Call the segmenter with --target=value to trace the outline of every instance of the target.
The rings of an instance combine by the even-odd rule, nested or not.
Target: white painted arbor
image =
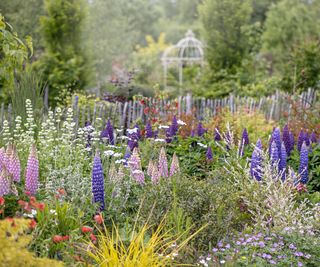
[[[185,65],[196,64],[202,67],[204,62],[204,55],[203,46],[202,42],[195,38],[194,33],[189,29],[185,35],[185,38],[181,39],[177,44],[170,47],[166,49],[161,59],[163,65],[164,75],[164,87],[167,88],[167,79],[168,69],[170,65],[174,65],[178,67],[179,73],[179,85],[181,90],[183,83],[183,68]]]

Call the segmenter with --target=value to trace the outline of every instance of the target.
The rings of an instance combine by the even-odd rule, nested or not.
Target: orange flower
[[[29,201],[30,199],[30,204],[33,205],[36,203],[36,198],[34,196],[30,196]]]
[[[5,203],[5,199],[2,197],[0,197],[0,206],[4,205]]]
[[[59,190],[58,188],[58,193],[61,195],[67,195],[67,194],[64,188],[60,188]]]
[[[98,214],[94,216],[94,219],[97,224],[102,224],[103,222],[103,218],[101,214]]]
[[[93,231],[93,229],[92,228],[87,226],[83,226],[81,229],[82,233],[88,233]]]
[[[28,202],[22,200],[18,200],[18,203],[21,207],[23,209],[26,211],[31,212],[31,208]]]
[[[69,240],[70,237],[67,235],[65,236],[64,237],[63,235],[62,240],[65,241]]]
[[[32,219],[29,224],[29,228],[31,229],[35,229],[35,228],[37,224],[37,222],[33,219]]]

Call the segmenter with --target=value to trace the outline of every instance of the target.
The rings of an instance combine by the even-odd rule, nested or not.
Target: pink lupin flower
[[[179,161],[177,155],[176,157],[176,153],[174,153],[171,164],[170,171],[170,177],[177,173],[181,172],[180,171]]]
[[[162,147],[160,151],[159,160],[159,173],[160,177],[168,177],[168,164],[166,154],[164,147]]]
[[[17,152],[16,148],[17,147],[13,146],[13,151],[10,159],[9,166],[9,171],[13,178],[13,181],[18,182],[20,182],[21,167],[19,158]]]
[[[10,144],[8,144],[6,150],[4,159],[3,163],[6,168],[7,169],[10,174],[11,172],[11,166],[10,162],[13,154],[13,146]]]
[[[8,178],[8,173],[4,166],[0,174],[0,196],[2,196],[6,195],[10,193],[10,180]]]
[[[151,180],[153,184],[157,184],[159,182],[160,178],[159,172],[157,166],[155,165],[154,164],[151,176]]]
[[[153,169],[154,167],[154,162],[153,164],[152,160],[150,160],[148,166],[147,170],[147,174],[148,176],[152,176]]]
[[[29,192],[33,195],[35,194],[38,188],[39,168],[39,163],[37,157],[36,147],[34,143],[31,148],[31,149],[28,160],[26,174],[26,181],[25,190]]]
[[[133,152],[131,156],[128,161],[131,173],[131,176],[139,183],[144,183],[144,174],[142,171],[141,164],[141,160],[137,148],[134,148]]]
[[[0,172],[3,168],[3,167],[6,155],[5,150],[5,149],[3,146],[0,150]]]
[[[122,164],[119,166],[119,168],[117,174],[117,179],[120,183],[122,181],[125,175],[124,170],[124,168]]]

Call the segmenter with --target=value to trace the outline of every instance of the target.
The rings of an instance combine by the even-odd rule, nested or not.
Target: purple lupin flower
[[[152,138],[153,134],[152,127],[150,122],[149,120],[145,128],[145,137],[148,138]]]
[[[171,164],[170,169],[170,177],[174,175],[175,174],[180,172],[180,167],[178,157],[177,158],[175,151],[174,153]]]
[[[292,150],[293,152],[295,144],[295,140],[294,136],[292,132],[290,132],[290,154]]]
[[[170,133],[171,137],[174,137],[177,133],[179,129],[179,126],[175,115],[172,120],[172,123],[169,129],[170,129]]]
[[[95,203],[99,203],[100,205],[100,210],[104,210],[105,206],[104,197],[104,178],[103,169],[99,153],[99,151],[97,151],[95,156],[94,159],[92,171],[92,186],[93,202]]]
[[[250,175],[258,181],[261,181],[262,177],[262,169],[261,171],[262,165],[262,144],[260,139],[257,140],[256,146],[252,154],[251,164],[250,169]]]
[[[306,132],[305,132],[304,136],[304,140],[307,146],[310,146],[310,139],[308,131]]]
[[[8,173],[5,167],[4,167],[0,173],[0,197],[7,195],[10,193],[10,180],[8,178]]]
[[[286,124],[283,129],[282,134],[282,139],[285,146],[286,151],[287,155],[290,155],[291,151],[291,146],[290,133],[288,125]]]
[[[25,186],[25,190],[29,192],[33,195],[37,193],[36,192],[38,188],[39,168],[39,163],[37,157],[37,153],[35,144],[33,144],[30,152],[27,164],[26,177]]]
[[[248,133],[246,128],[244,128],[242,134],[242,138],[241,138],[243,145],[249,145],[249,138]]]
[[[139,141],[141,138],[141,132],[140,128],[138,124],[135,124],[134,128],[138,129],[136,131],[136,136]]]
[[[285,142],[282,142],[281,147],[280,159],[279,164],[279,173],[280,171],[282,181],[284,181],[286,176],[285,169],[286,171],[287,161],[287,154],[286,149],[284,143]]]
[[[103,138],[108,138],[110,144],[113,145],[114,145],[114,130],[112,125],[110,121],[110,119],[108,119],[106,127],[101,133],[100,137]]]
[[[203,126],[201,122],[199,122],[197,128],[197,135],[200,137],[202,137],[206,131],[206,130]]]
[[[16,148],[17,147],[13,146],[13,152],[10,160],[9,167],[9,171],[13,178],[13,181],[18,182],[20,182],[21,167],[19,158],[17,152]]]
[[[171,143],[173,138],[172,139],[173,136],[171,134],[171,125],[166,131],[166,140],[165,138],[166,142],[167,143]]]
[[[213,158],[212,148],[209,146],[208,146],[206,154],[206,159],[209,161],[211,161]]]
[[[271,152],[270,157],[271,163],[273,168],[278,168],[279,158],[279,154],[276,142],[274,141],[273,140],[271,147]]]
[[[136,149],[138,146],[138,142],[139,138],[137,132],[140,130],[136,128],[132,128],[134,129],[130,129],[126,130],[128,131],[128,143],[127,141],[128,147],[131,149],[129,150],[133,151],[135,147]]]
[[[274,137],[272,138],[275,143],[277,147],[278,155],[278,159],[280,158],[281,146],[281,133],[279,128],[277,127],[274,131],[272,135]]]
[[[91,126],[91,122],[90,121],[86,121],[85,124],[84,130],[86,138],[87,143],[86,144],[86,148],[92,147],[91,146],[91,142],[93,135],[92,137],[94,130],[95,129]],[[102,133],[101,134],[102,136]]]
[[[160,131],[156,130],[154,132],[154,139],[157,139],[159,134],[159,132]]]
[[[302,184],[306,184],[308,181],[308,157],[309,151],[307,146],[305,142],[304,141],[301,147],[300,156],[300,163],[298,172],[301,178],[300,177],[300,181]]]
[[[317,143],[317,140],[316,133],[313,131],[310,136],[310,141],[313,143]]]
[[[299,133],[297,145],[297,148],[300,153],[301,149],[301,148],[304,141],[305,135],[303,130],[301,129]]]
[[[190,135],[192,137],[196,136],[195,135],[195,133],[194,129],[192,129]]]
[[[162,147],[160,151],[158,164],[158,168],[160,177],[168,177],[168,165],[166,153],[164,147]]]
[[[214,140],[217,141],[221,141],[222,139],[221,134],[220,136],[220,132],[218,128],[215,128],[214,133]]]

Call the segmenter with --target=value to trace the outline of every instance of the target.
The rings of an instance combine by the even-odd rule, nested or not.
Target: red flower
[[[43,203],[37,203],[36,206],[36,208],[40,210],[40,211],[44,211],[45,207],[45,204]]]
[[[97,238],[96,237],[92,232],[90,235],[90,238],[92,242],[96,242]]]
[[[144,111],[143,111],[146,116],[149,112],[149,107],[144,108]]]
[[[29,224],[29,228],[31,229],[35,229],[35,228],[37,224],[37,222],[33,219],[32,219]]]
[[[93,229],[92,228],[87,226],[83,226],[81,229],[82,233],[88,233],[93,231]]]
[[[4,205],[5,203],[5,199],[2,197],[0,197],[0,206]]]
[[[55,237],[54,235],[52,239],[54,243],[58,243],[63,241],[63,237],[59,235],[55,235]]]
[[[36,198],[34,196],[30,196],[29,201],[30,199],[30,204],[33,205],[36,203]]]
[[[31,208],[28,202],[22,200],[18,200],[18,203],[21,207],[23,209],[26,211],[31,212]]]
[[[103,222],[103,218],[101,214],[98,214],[94,216],[94,219],[97,224],[102,224]]]
[[[65,241],[69,240],[70,237],[67,235],[65,236],[64,237],[63,235],[62,240]]]
[[[29,196],[31,195],[31,192],[29,191],[25,191],[25,194]]]
[[[140,100],[140,104],[143,105],[145,105],[145,100]]]

